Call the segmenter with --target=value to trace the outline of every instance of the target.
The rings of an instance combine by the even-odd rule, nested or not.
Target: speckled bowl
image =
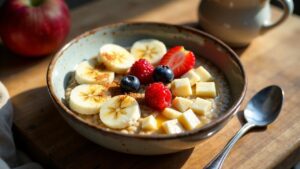
[[[63,47],[53,58],[49,66],[47,74],[47,81],[49,92],[58,110],[65,120],[80,134],[92,141],[107,148],[122,152],[133,154],[141,154],[145,155],[164,154],[171,153],[191,148],[195,146],[203,140],[208,138],[220,130],[237,111],[244,97],[247,83],[242,65],[237,55],[229,47],[219,40],[209,34],[190,28],[180,26],[157,23],[120,23],[101,27],[87,32],[77,37]],[[199,129],[174,135],[161,135],[157,136],[139,135],[129,135],[112,131],[108,131],[86,123],[72,112],[64,101],[66,85],[70,76],[70,72],[74,71],[75,66],[83,60],[97,55],[100,46],[106,43],[114,43],[128,47],[132,45],[135,41],[144,38],[155,38],[164,42],[167,46],[182,45],[186,48],[193,51],[197,55],[205,58],[211,62],[223,72],[229,83],[229,87],[231,91],[232,100],[227,111],[221,113],[221,115],[210,123]]]

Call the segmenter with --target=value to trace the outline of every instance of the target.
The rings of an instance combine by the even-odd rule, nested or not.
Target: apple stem
[[[30,5],[34,7],[40,6],[43,2],[44,4],[44,0],[29,0]]]

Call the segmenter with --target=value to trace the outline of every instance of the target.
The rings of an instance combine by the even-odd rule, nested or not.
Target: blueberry
[[[156,81],[162,82],[165,83],[170,83],[174,78],[174,74],[172,70],[167,66],[163,65],[161,65],[157,66],[154,70],[153,75],[153,80]]]
[[[128,76],[124,76],[121,80],[121,85],[120,83],[121,89],[124,92],[134,92],[139,90],[140,86],[140,82],[138,78],[132,75],[126,75]]]

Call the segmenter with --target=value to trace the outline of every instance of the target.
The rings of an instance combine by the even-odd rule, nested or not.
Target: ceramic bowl
[[[145,155],[164,154],[171,153],[191,148],[195,146],[202,141],[210,137],[221,129],[235,113],[239,108],[245,94],[247,84],[244,71],[241,63],[237,55],[229,47],[219,40],[209,34],[190,28],[180,26],[157,23],[122,23],[100,27],[87,32],[77,37],[63,47],[53,58],[48,68],[47,77],[47,83],[49,91],[55,105],[62,116],[69,124],[73,128],[79,133],[88,139],[102,146],[118,151],[133,154],[141,154]],[[145,38],[155,38],[161,40],[168,46],[183,45],[187,49],[191,50],[198,56],[204,57],[222,71],[227,78],[231,92],[232,100],[227,111],[221,113],[219,117],[203,127],[195,130],[174,135],[161,135],[157,136],[141,135],[130,135],[102,129],[87,123],[73,113],[68,107],[64,100],[65,96],[65,91],[71,72],[74,72],[75,66],[83,60],[88,59],[97,55],[99,51],[100,46],[107,43],[115,43],[125,47],[129,47],[136,41]]]

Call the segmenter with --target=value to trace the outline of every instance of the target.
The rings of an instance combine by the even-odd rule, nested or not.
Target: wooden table
[[[94,169],[99,168],[147,169],[158,168],[183,168],[188,169],[201,168],[211,160],[216,153],[220,151],[241,125],[238,118],[234,117],[224,129],[214,136],[193,149],[169,155],[153,156],[142,156],[128,155],[108,150],[92,143],[78,134],[63,120],[54,107],[47,92],[45,78],[46,70],[51,56],[39,59],[26,59],[15,56],[0,44],[0,80],[7,86],[12,98],[15,110],[14,128],[17,145],[26,151],[37,161],[50,168]],[[298,70],[300,66],[300,18],[292,16],[284,24],[254,40],[252,44],[245,48],[237,50],[245,67],[249,82],[246,101],[257,91],[270,84],[279,84],[285,91],[285,103],[278,120],[265,130],[258,130],[251,132],[242,138],[236,145],[225,163],[224,168],[256,169],[267,168],[289,168],[300,160],[300,74]],[[68,39],[80,34],[89,29],[106,24],[122,21],[154,21],[178,24],[197,23],[197,8],[199,1],[195,0],[153,0],[149,1],[143,0],[98,0],[71,11],[72,21],[72,29]]]

